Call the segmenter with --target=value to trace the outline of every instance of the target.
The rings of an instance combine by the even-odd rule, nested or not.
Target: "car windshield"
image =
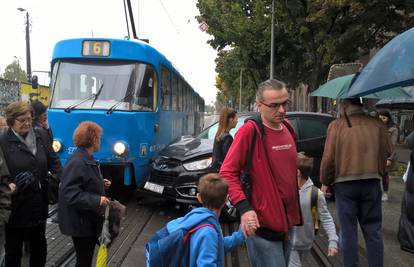
[[[120,62],[77,62],[75,61],[65,62],[60,61],[54,64],[52,79],[52,91],[51,108],[67,108],[71,106],[77,109],[102,109],[106,110],[115,105],[117,110],[136,111],[154,111],[156,107],[156,77],[154,69],[150,65],[142,63]]]
[[[218,129],[218,122],[215,123],[201,132],[198,136],[198,138],[203,139],[209,139],[213,140],[214,139]],[[234,135],[237,131],[244,123],[245,118],[239,118],[236,127],[231,130],[230,129],[230,133],[234,138]]]

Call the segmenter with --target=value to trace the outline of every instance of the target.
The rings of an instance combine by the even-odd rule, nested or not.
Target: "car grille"
[[[163,173],[154,171],[151,174],[149,181],[154,183],[166,186],[172,186],[174,183],[174,178],[170,173],[168,174]]]
[[[171,169],[180,166],[182,164],[181,162],[177,160],[167,159],[161,159],[156,162],[156,167],[159,168],[166,168]]]

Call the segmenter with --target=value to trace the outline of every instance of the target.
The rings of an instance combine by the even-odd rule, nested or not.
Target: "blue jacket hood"
[[[189,229],[194,228],[192,227],[196,226],[201,223],[208,223],[212,224],[217,228],[215,229],[220,229],[220,226],[218,224],[218,219],[214,212],[208,209],[203,207],[199,207],[194,209],[183,217],[170,221],[167,225],[168,232],[172,232],[178,229],[184,228]]]

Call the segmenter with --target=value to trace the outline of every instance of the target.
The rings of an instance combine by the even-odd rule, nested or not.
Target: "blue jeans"
[[[282,241],[269,241],[256,235],[246,240],[247,248],[250,261],[252,267],[287,267],[286,261],[287,262],[288,255],[285,255],[285,253],[290,253],[290,249],[285,248],[286,243]]]
[[[382,209],[380,180],[374,179],[362,180],[336,183],[334,187],[336,200],[335,200],[340,229],[340,242],[343,254],[343,263],[345,267],[355,267],[359,266],[358,251],[358,221],[362,230],[366,245],[368,261],[370,267],[383,267],[384,249],[382,231]]]

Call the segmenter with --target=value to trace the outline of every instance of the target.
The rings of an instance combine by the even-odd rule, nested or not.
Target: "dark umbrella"
[[[366,67],[359,73],[352,85],[348,93],[348,97],[357,97],[384,90],[391,88],[400,86],[402,87],[414,85],[414,28],[411,29],[395,37],[381,49],[377,53],[368,63]]]

